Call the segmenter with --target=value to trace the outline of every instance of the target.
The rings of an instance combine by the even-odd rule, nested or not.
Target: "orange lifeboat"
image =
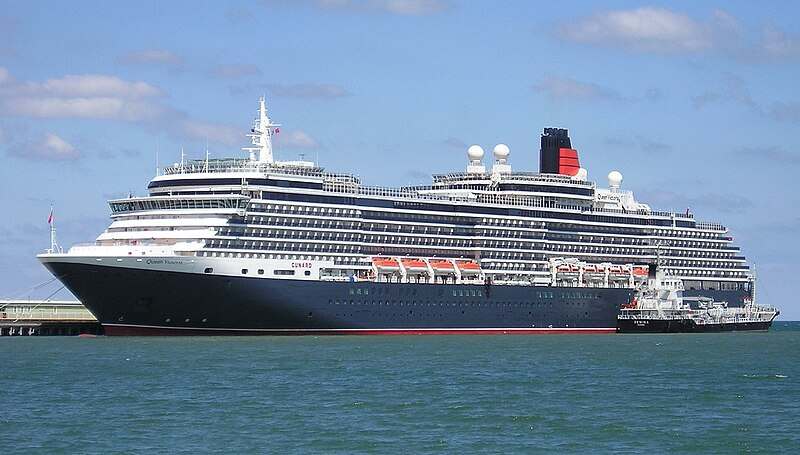
[[[476,262],[470,261],[457,261],[458,268],[461,272],[472,273],[480,273],[480,266]]]
[[[454,270],[454,265],[449,261],[443,261],[431,261],[430,264],[435,271],[439,271],[450,272]]]
[[[402,263],[406,270],[413,271],[427,271],[427,266],[425,262],[421,260],[417,259],[402,259]]]
[[[610,273],[616,275],[620,275],[625,274],[625,272],[622,267],[623,266],[617,265],[611,265],[609,269]]]
[[[373,266],[380,270],[399,270],[399,265],[397,259],[387,258],[382,258],[378,257],[372,259]]]
[[[648,271],[647,267],[638,266],[633,268],[632,272],[634,276],[639,277],[645,277],[648,275]]]
[[[557,272],[562,273],[568,273],[570,272],[570,268],[569,265],[563,264],[565,265],[559,265],[557,268]]]
[[[584,267],[584,273],[596,273],[597,271],[597,267],[593,264],[586,264]]]

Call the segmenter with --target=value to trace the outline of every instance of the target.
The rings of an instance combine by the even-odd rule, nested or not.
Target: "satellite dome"
[[[493,152],[495,159],[502,160],[507,159],[510,153],[509,147],[505,144],[500,143],[494,147]]]
[[[479,161],[483,158],[484,154],[484,150],[478,145],[472,145],[467,149],[468,158],[472,161]]]
[[[619,171],[613,170],[608,175],[608,183],[610,188],[619,188],[623,179],[622,175]]]

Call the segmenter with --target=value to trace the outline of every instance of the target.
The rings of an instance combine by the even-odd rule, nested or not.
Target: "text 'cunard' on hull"
[[[301,334],[494,333],[611,333],[616,331],[618,310],[631,302],[661,248],[663,266],[685,283],[688,293],[741,305],[752,291],[749,268],[723,225],[696,222],[692,213],[659,212],[635,200],[632,192],[620,190],[622,175],[615,170],[609,174],[609,189],[601,189],[589,180],[565,129],[546,128],[541,136],[540,173],[511,170],[510,149],[502,143],[494,147],[492,168],[483,165],[484,151],[478,146],[469,147],[467,171],[434,176],[432,185],[394,188],[367,186],[351,174],[329,172],[308,161],[278,161],[273,158],[272,138],[280,129],[268,116],[263,97],[250,135],[249,157],[179,162],[160,171],[148,184],[148,196],[110,200],[111,224],[92,244],[74,245],[64,254],[55,245],[38,259],[102,322],[107,334]]]

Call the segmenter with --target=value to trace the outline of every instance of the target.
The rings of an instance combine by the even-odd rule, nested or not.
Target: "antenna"
[[[206,154],[205,161],[204,172],[206,172],[207,173],[209,169],[209,155],[208,142],[208,138],[206,138],[206,145],[205,156]]]
[[[184,173],[185,157],[184,148],[182,144],[181,147],[181,162],[180,160],[181,171],[182,175]]]
[[[48,223],[50,226],[50,248],[46,251],[51,254],[64,252],[57,244],[56,235],[55,220],[54,213],[54,209],[52,203],[48,219]]]

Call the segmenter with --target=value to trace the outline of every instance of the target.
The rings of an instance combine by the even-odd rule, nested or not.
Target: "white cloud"
[[[152,99],[162,94],[161,90],[149,84],[139,81],[127,81],[114,76],[102,75],[70,75],[41,82],[25,82],[15,83],[6,69],[0,68],[5,83],[0,86],[0,114],[47,118],[71,118],[117,119],[128,121],[138,121],[151,120],[159,115],[164,110]]]
[[[632,51],[657,54],[676,53],[694,54],[703,52],[714,53],[740,60],[754,62],[800,58],[800,37],[791,35],[773,26],[765,26],[746,29],[734,15],[722,10],[714,10],[709,19],[697,19],[682,13],[663,8],[641,7],[635,9],[606,11],[576,20],[566,22],[557,27],[557,36],[563,40],[582,44],[620,48]]]
[[[581,82],[571,78],[563,77],[549,76],[533,86],[533,90],[538,92],[543,93],[553,100],[560,100],[569,99],[581,101],[603,100],[618,101],[623,100],[622,96],[615,91],[592,83]]]
[[[9,154],[21,158],[33,160],[72,161],[79,159],[81,156],[80,152],[72,145],[57,135],[48,132],[42,137],[36,140],[29,141],[12,145],[8,151]]]
[[[11,77],[7,69],[2,67],[0,67],[0,85],[7,83],[11,81]]]
[[[176,69],[182,67],[184,63],[183,58],[167,50],[159,49],[149,49],[130,52],[119,57],[117,60],[120,63],[131,65],[143,65],[164,66]]]
[[[781,58],[787,58],[800,57],[800,38],[791,36],[776,28],[772,27],[766,27],[763,31],[762,37],[759,48],[770,57]]]
[[[266,87],[271,95],[280,97],[299,98],[337,98],[351,95],[344,87],[335,84],[313,83],[302,83],[300,84],[267,84]]]
[[[449,2],[442,0],[308,0],[294,2],[294,4],[309,4],[315,7],[328,10],[363,12],[376,12],[404,16],[419,16],[436,14],[445,11],[450,7]],[[279,6],[284,6],[286,2],[271,0],[267,2]]]
[[[26,83],[26,89],[36,93],[44,93],[59,96],[81,97],[94,96],[113,96],[132,99],[156,96],[162,94],[159,89],[147,83],[138,81],[126,81],[114,76],[88,74],[90,75],[67,75],[61,78],[48,80],[43,83]]]
[[[800,102],[782,99],[778,101],[768,101],[756,98],[751,93],[744,80],[733,74],[727,74],[723,83],[719,84],[717,90],[709,90],[692,97],[694,109],[702,109],[717,104],[736,104],[754,114],[773,121],[800,124]]]
[[[466,150],[468,146],[464,141],[458,138],[454,137],[449,137],[443,141],[442,140],[443,145],[460,150]]]
[[[600,45],[621,46],[639,51],[656,52],[689,51],[701,51],[710,48],[713,44],[708,26],[680,13],[676,13],[666,9],[649,7],[636,8],[638,9],[601,12],[573,23],[561,25],[558,35],[567,40],[580,43]]]
[[[137,122],[138,121],[153,121],[164,113],[163,108],[151,102],[133,101],[121,98],[107,97],[72,98],[62,97],[41,97],[30,96],[26,97],[11,97],[4,99],[0,99],[0,111],[9,115],[23,116],[39,118],[73,118],[117,120]]]
[[[315,139],[305,132],[301,130],[283,131],[283,130],[275,137],[276,145],[277,145],[289,148],[300,148],[309,149],[318,148],[319,144]]]
[[[448,5],[442,1],[434,0],[387,0],[383,1],[371,1],[374,7],[385,10],[387,12],[400,15],[426,15],[438,13],[446,9]]]
[[[263,74],[257,65],[251,64],[220,64],[212,67],[211,74],[216,77],[223,79],[233,79],[251,76],[257,76]]]
[[[776,165],[790,165],[795,166],[800,165],[800,154],[795,152],[791,152],[780,146],[757,146],[753,147],[744,147],[734,152],[738,155],[752,159],[755,164],[764,164],[772,166]]]
[[[163,92],[156,87],[141,81],[128,81],[109,75],[70,75],[41,82],[14,82],[6,69],[0,68],[5,80],[12,81],[0,85],[0,115],[15,117],[83,119],[122,121],[166,132],[176,137],[203,140],[226,145],[244,144],[243,130],[222,124],[197,120],[183,112],[163,103]]]
[[[245,137],[242,128],[226,125],[189,119],[178,122],[180,133],[190,138],[198,140],[207,140],[211,142],[233,146],[245,143]]]

